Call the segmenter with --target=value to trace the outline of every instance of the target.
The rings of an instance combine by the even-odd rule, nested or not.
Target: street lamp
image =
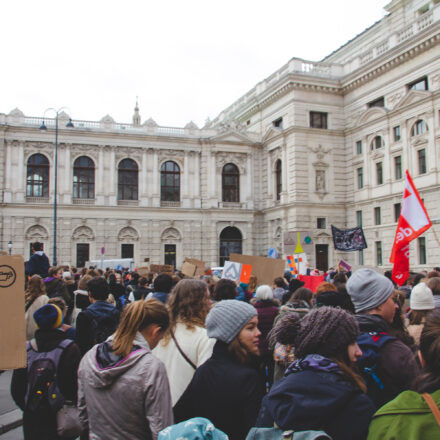
[[[11,255],[13,244],[11,240],[8,242],[8,251],[9,255]]]
[[[51,111],[55,112],[55,142],[54,165],[54,192],[53,215],[53,266],[57,265],[56,247],[57,235],[57,175],[58,153],[58,126],[59,114],[67,107],[63,107],[57,110],[53,108],[48,108],[44,113],[43,120],[39,130],[46,131],[47,129],[44,119],[47,112]],[[74,126],[70,117],[66,125],[67,128],[73,128]]]

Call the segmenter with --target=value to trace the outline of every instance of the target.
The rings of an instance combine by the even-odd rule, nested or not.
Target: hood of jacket
[[[87,365],[85,366],[91,373],[88,378],[89,385],[95,388],[101,388],[108,387],[129,370],[141,359],[151,351],[147,342],[138,331],[133,342],[132,350],[127,356],[123,357],[115,354],[112,347],[112,336],[104,342],[96,346],[88,353],[84,359]]]
[[[106,316],[113,316],[117,319],[119,315],[119,311],[117,310],[115,306],[105,301],[97,301],[88,307],[87,306],[87,311],[96,319]]]
[[[362,314],[356,314],[355,317],[358,323],[361,332],[379,332],[390,333],[390,327],[388,323],[384,319],[378,315]]]

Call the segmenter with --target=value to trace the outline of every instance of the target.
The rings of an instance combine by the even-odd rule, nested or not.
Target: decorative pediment
[[[426,134],[413,138],[413,139],[410,144],[414,147],[416,147],[424,145],[428,143],[428,138]]]
[[[267,130],[263,136],[262,141],[263,143],[268,141],[272,138],[279,136],[282,132],[282,130],[271,125],[272,126],[269,126]]]
[[[371,121],[375,120],[384,116],[387,114],[387,110],[385,108],[379,107],[372,107],[365,111],[366,112],[361,113],[355,125],[359,126]]]
[[[246,174],[246,168],[248,155],[244,154],[224,152],[218,152],[216,156],[216,165],[218,173],[222,172],[224,166],[228,163],[232,163],[238,167],[241,174]]]
[[[83,240],[92,241],[96,238],[91,228],[87,226],[80,226],[75,229],[72,235],[72,239],[75,240]]]
[[[139,236],[138,232],[132,227],[129,226],[122,228],[118,235],[118,240],[121,241],[137,241],[139,240]]]
[[[27,240],[31,241],[36,240],[48,240],[49,235],[47,231],[43,226],[39,225],[35,225],[28,228],[25,235],[26,239]]]
[[[157,127],[158,127],[158,124],[150,117],[149,119],[145,121],[142,125],[146,127],[152,127],[150,128]]]
[[[181,235],[179,231],[175,228],[171,227],[164,230],[161,236],[161,240],[164,241],[177,241],[181,240]]]
[[[230,131],[220,132],[220,133],[210,138],[210,140],[216,143],[249,143],[253,141],[246,135],[246,134],[234,131]]]
[[[400,108],[402,108],[417,102],[426,98],[430,96],[432,94],[428,91],[414,90],[410,90],[396,105],[395,109]]]
[[[115,121],[111,116],[107,114],[108,115],[106,115],[99,121],[102,123],[107,124],[111,124],[115,123]]]
[[[191,121],[187,124],[186,124],[184,128],[190,130],[197,130],[200,128],[192,121]]]
[[[331,236],[331,235],[324,231],[323,231],[321,232],[320,232],[316,234],[315,233],[315,238],[330,238]]]

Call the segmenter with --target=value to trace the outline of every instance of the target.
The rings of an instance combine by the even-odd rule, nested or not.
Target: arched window
[[[175,162],[171,161],[167,161],[162,164],[161,169],[161,201],[180,201],[180,168]]]
[[[371,143],[371,147],[370,148],[372,152],[375,149],[379,149],[383,147],[384,145],[384,144],[383,140],[381,136],[375,136],[372,141]]]
[[[220,235],[220,266],[223,266],[225,261],[229,259],[229,255],[232,253],[241,254],[242,252],[242,235],[240,231],[235,227],[227,227],[223,229]]]
[[[280,159],[279,158],[276,162],[275,171],[276,191],[276,200],[280,200],[280,196],[282,191],[282,164]]]
[[[27,164],[26,197],[49,197],[49,162],[46,156],[39,154],[34,154],[28,158]]]
[[[138,200],[138,167],[135,161],[130,159],[124,159],[119,163],[118,170],[118,200]]]
[[[420,119],[416,121],[412,128],[411,132],[411,136],[417,136],[422,134],[426,132],[428,128],[424,120],[422,119]]]
[[[94,192],[95,170],[94,162],[90,158],[86,156],[82,156],[77,158],[74,162],[73,169],[73,197],[83,199],[93,199],[95,196]]]
[[[240,177],[238,167],[230,162],[223,167],[222,174],[222,198],[223,202],[240,202],[239,183]]]

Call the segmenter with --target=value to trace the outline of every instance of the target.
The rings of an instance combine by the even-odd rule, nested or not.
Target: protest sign
[[[2,304],[0,308],[0,369],[4,370],[22,368],[26,366],[26,337],[24,289],[24,261],[22,256],[18,255],[0,256],[0,292]]]
[[[203,276],[205,273],[205,262],[201,260],[186,257],[184,261],[194,265],[196,268],[196,270],[194,276]]]
[[[195,265],[185,261],[182,266],[181,271],[185,276],[192,277],[195,275],[197,269]]]
[[[313,276],[299,275],[299,280],[304,282],[305,283],[303,287],[307,288],[311,290],[315,293],[317,288],[321,284],[325,281],[325,277],[323,276]]]
[[[149,268],[145,266],[143,267],[141,267],[137,268],[137,273],[138,273],[140,277],[148,277],[149,272]]]
[[[362,227],[359,226],[354,228],[348,229],[339,229],[332,225],[331,226],[332,232],[334,245],[335,249],[346,252],[353,251],[358,251],[367,248],[367,246],[363,232]]]
[[[170,265],[160,264],[151,264],[150,267],[150,272],[155,273],[174,273],[174,266]]]
[[[241,272],[241,264],[236,262],[226,261],[224,264],[224,268],[222,273],[222,277],[223,279],[227,279],[235,281],[239,281],[240,276]]]
[[[272,285],[275,278],[283,276],[286,262],[280,259],[276,259],[265,257],[253,256],[238,254],[230,254],[230,261],[250,265],[252,266],[252,270],[251,274],[256,276],[257,278],[258,285],[265,284]]]

